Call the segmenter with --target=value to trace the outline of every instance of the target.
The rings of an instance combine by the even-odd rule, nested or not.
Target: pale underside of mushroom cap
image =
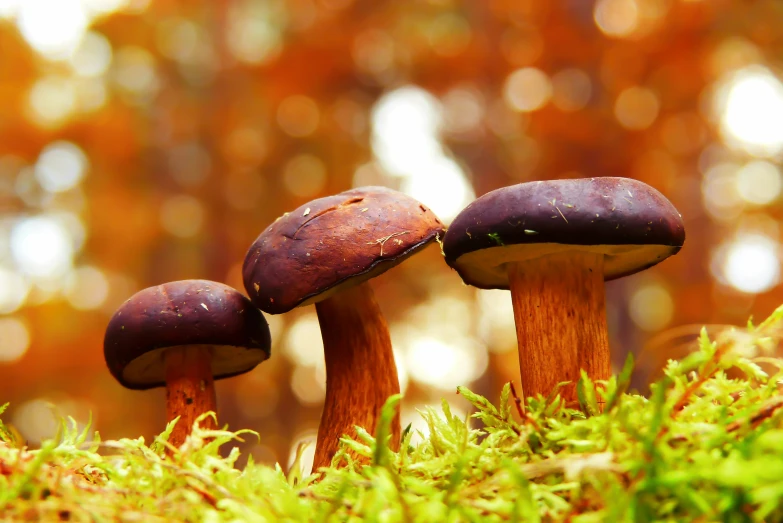
[[[165,351],[175,347],[209,347],[214,379],[226,378],[247,372],[270,356],[271,340],[268,325],[261,312],[244,296],[233,288],[220,283],[204,280],[182,280],[147,288],[131,296],[115,313],[108,324],[104,340],[104,356],[110,372],[126,388],[143,390],[165,385]]]
[[[609,280],[638,272],[656,264],[679,251],[684,242],[685,234],[681,216],[670,202],[657,190],[637,180],[607,177],[598,178],[529,182],[492,191],[475,200],[456,217],[444,238],[443,246],[447,263],[457,271],[466,283],[481,288],[509,289],[506,265],[552,254],[579,251],[604,254],[604,279]]]

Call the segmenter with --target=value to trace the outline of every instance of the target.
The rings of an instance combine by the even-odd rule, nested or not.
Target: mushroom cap
[[[178,346],[209,346],[212,353],[212,370],[214,379],[222,379],[248,372],[270,356],[271,339],[268,325],[262,313],[243,295],[227,285],[205,280],[185,280],[171,282],[141,290],[120,306],[109,322],[104,339],[104,357],[111,373],[126,389],[145,390],[165,385],[165,364],[163,356],[165,349]]]
[[[509,285],[505,264],[565,251],[582,250],[604,254],[604,279],[610,280],[641,271],[658,263],[679,251],[686,239],[681,215],[661,193],[640,181],[624,178],[604,177],[598,178],[527,182],[491,191],[472,202],[455,218],[444,238],[443,246],[446,262],[459,273],[465,283],[481,288],[508,289]]]
[[[444,232],[443,224],[427,207],[405,194],[383,187],[362,187],[312,201],[281,217],[260,234],[248,251],[243,266],[244,285],[253,303],[263,311],[272,314],[284,313],[296,307],[321,301],[347,287],[361,283],[386,271],[427,245]]]

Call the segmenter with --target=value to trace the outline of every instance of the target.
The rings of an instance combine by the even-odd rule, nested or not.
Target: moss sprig
[[[273,521],[575,521],[783,521],[783,395],[780,391],[783,362],[774,355],[783,332],[783,307],[759,325],[722,333],[711,341],[703,331],[697,350],[680,361],[670,361],[648,398],[628,391],[634,360],[628,359],[620,374],[596,385],[584,374],[579,381],[579,409],[566,405],[555,390],[548,397],[520,398],[511,384],[505,385],[496,404],[462,386],[456,391],[475,409],[467,419],[455,415],[448,402],[420,411],[427,428],[419,433],[420,443],[413,443],[414,428],[405,428],[399,453],[388,449],[389,423],[399,406],[400,396],[388,399],[375,435],[358,428],[356,439],[345,438],[331,465],[302,477],[297,463],[287,475],[280,466],[257,465],[251,458],[242,470],[236,466],[240,451],[231,444],[245,437],[265,439],[262,432],[200,429],[198,422],[184,446],[176,450],[167,443],[172,424],[149,444],[142,438],[102,442],[98,434],[79,427],[73,419],[64,419],[56,437],[34,450],[21,446],[12,428],[0,423],[0,520],[269,522]],[[371,463],[363,466],[352,459],[350,451]]]

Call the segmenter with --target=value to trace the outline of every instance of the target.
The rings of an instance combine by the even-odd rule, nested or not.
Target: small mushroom
[[[126,389],[143,390],[165,386],[167,399],[167,421],[180,417],[169,439],[170,444],[178,447],[184,442],[198,416],[210,411],[216,412],[216,399],[213,380],[244,374],[269,357],[271,342],[269,328],[262,314],[247,298],[229,286],[207,280],[182,280],[141,290],[121,305],[109,322],[104,338],[104,357],[111,373]],[[202,426],[214,428],[214,422],[209,418]]]
[[[604,282],[641,271],[678,252],[684,243],[685,233],[681,216],[663,195],[648,185],[632,179],[607,177],[601,178],[529,182],[503,188],[487,193],[470,204],[453,221],[443,241],[446,262],[459,273],[465,283],[484,289],[510,289],[514,308],[522,383],[527,396],[548,395],[559,382],[572,381],[562,392],[565,401],[574,401],[581,367],[594,380],[607,380],[611,373],[610,355],[606,322]]]
[[[363,187],[312,201],[278,219],[259,236],[248,251],[243,268],[244,285],[253,303],[266,313],[281,314],[300,306],[315,304],[324,343],[326,374],[326,392],[324,408],[318,433],[313,469],[329,465],[339,446],[339,438],[345,434],[355,435],[354,426],[358,425],[372,432],[385,400],[400,390],[387,323],[367,281],[395,266],[433,241],[444,227],[431,211],[417,201],[399,192],[380,187]],[[393,421],[390,445],[395,449],[399,446],[400,424],[398,415]]]

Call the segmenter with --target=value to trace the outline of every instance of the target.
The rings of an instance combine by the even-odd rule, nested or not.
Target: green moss
[[[369,459],[372,465],[358,466],[343,452],[334,459],[348,465],[305,478],[251,462],[242,471],[233,466],[239,456],[236,450],[221,458],[217,448],[236,439],[256,436],[253,432],[197,431],[174,457],[164,458],[167,431],[148,446],[142,439],[88,441],[88,431],[77,432],[74,420],[64,422],[58,437],[34,451],[17,448],[12,432],[0,424],[0,519],[55,521],[414,521],[726,521],[783,521],[783,397],[777,391],[782,372],[768,377],[750,356],[769,354],[779,341],[783,308],[759,326],[723,335],[713,342],[703,333],[698,350],[681,361],[671,361],[648,398],[626,392],[632,367],[630,360],[619,376],[608,381],[597,394],[586,375],[579,383],[580,410],[567,408],[555,392],[551,398],[529,398],[524,412],[507,384],[497,405],[462,387],[457,391],[474,406],[475,429],[453,414],[445,400],[439,413],[431,409],[421,412],[431,432],[420,444],[411,445],[411,428],[406,429],[399,454],[391,451],[362,430],[356,440],[343,440],[346,447]],[[388,401],[376,436],[384,440],[400,397]],[[737,368],[745,377],[731,380],[724,371]],[[779,369],[783,361],[767,357],[763,363]]]

